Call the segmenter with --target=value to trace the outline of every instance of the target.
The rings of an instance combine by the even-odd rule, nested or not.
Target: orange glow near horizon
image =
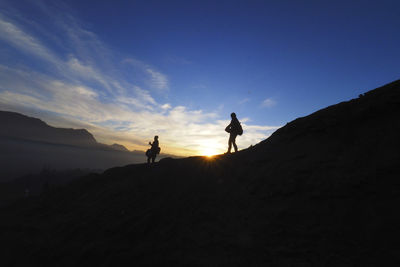
[[[207,147],[205,147],[199,154],[203,156],[205,156],[209,158],[211,158],[216,155],[221,153],[220,152],[216,150],[218,149]]]
[[[197,147],[190,149],[187,148],[181,149],[178,146],[174,144],[162,142],[160,144],[161,150],[161,154],[168,154],[180,157],[199,156],[205,156],[211,158],[216,155],[221,154],[225,151],[225,149],[219,140],[208,139],[206,140],[199,140],[196,145]],[[133,145],[128,142],[119,140],[114,140],[110,142],[102,141],[111,145],[111,144],[116,143],[123,145],[130,151],[145,151],[151,147],[144,142],[143,141],[144,145]]]

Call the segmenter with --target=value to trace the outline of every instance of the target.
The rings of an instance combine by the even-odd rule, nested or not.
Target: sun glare
[[[221,144],[221,142],[217,139],[213,139],[209,138],[207,139],[199,140],[197,141],[198,147],[198,155],[205,156],[209,158],[211,158],[216,155],[221,154],[222,149]]]
[[[201,151],[201,155],[211,158],[219,153],[218,152],[216,149],[207,148],[209,149],[203,149],[205,150]]]

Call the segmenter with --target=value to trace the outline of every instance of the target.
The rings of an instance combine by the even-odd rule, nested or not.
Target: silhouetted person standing
[[[231,153],[231,150],[232,144],[236,153],[238,150],[236,143],[236,139],[237,135],[242,135],[243,131],[243,130],[240,123],[237,118],[235,113],[231,113],[231,121],[230,123],[225,129],[226,132],[230,133],[229,139],[228,142],[228,149],[227,153]]]
[[[151,145],[151,148],[146,151],[146,156],[148,157],[147,159],[147,163],[150,163],[150,158],[153,164],[158,153],[160,153],[160,149],[159,145],[158,136],[155,136],[154,139],[153,143],[149,142],[149,145]]]

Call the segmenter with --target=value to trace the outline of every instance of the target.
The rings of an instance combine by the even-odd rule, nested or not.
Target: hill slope
[[[21,201],[0,211],[5,217],[0,223],[1,239],[5,262],[10,265],[34,264],[51,266],[55,264],[68,266],[75,265],[117,266],[127,262],[140,265],[189,265],[194,266],[225,265],[258,266],[390,266],[400,262],[397,246],[399,235],[396,204],[400,201],[399,177],[400,143],[398,136],[400,128],[400,80],[372,91],[357,99],[335,105],[289,123],[260,144],[236,154],[216,156],[213,160],[197,157],[175,160],[167,158],[152,166],[136,165],[110,169],[100,175],[91,175],[75,181],[65,187],[43,194],[40,198]],[[25,257],[20,257],[22,247],[26,252]]]

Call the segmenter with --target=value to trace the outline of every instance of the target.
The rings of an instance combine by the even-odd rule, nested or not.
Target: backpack
[[[147,149],[146,153],[145,153],[147,157],[151,157],[152,153],[151,154],[151,149]]]
[[[237,131],[238,135],[242,135],[243,133],[243,129],[239,121],[238,126],[238,127]]]
[[[157,147],[155,151],[153,152],[153,150],[152,149],[148,149],[145,154],[146,154],[147,157],[150,157],[154,155],[152,154],[155,152],[155,154],[160,154],[160,152],[161,148],[159,147]]]

